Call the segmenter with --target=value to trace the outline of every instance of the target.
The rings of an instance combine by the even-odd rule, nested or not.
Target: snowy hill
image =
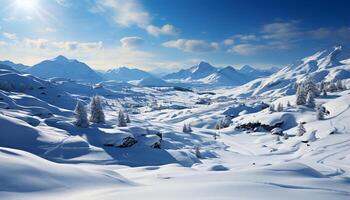
[[[147,77],[142,79],[138,81],[134,81],[135,84],[139,86],[169,86],[170,84],[163,80],[154,76],[149,76]]]
[[[316,82],[322,82],[320,81],[331,82],[334,80],[350,79],[350,64],[345,61],[350,58],[349,50],[340,46],[335,47],[318,52],[310,56],[297,61],[296,62],[285,67],[279,71],[267,77],[257,79],[235,89],[235,94],[241,96],[264,95],[282,95],[280,94],[289,95],[294,94],[296,90],[295,84],[300,82],[308,76],[310,76],[314,78]]]
[[[68,59],[61,55],[51,60],[46,60],[39,63],[25,70],[26,73],[29,73],[42,78],[51,78],[56,77],[70,79],[85,81],[92,82],[100,81],[101,77],[93,70],[89,66],[84,63],[74,60]]]
[[[138,80],[151,76],[151,74],[142,70],[129,68],[125,67],[122,67],[118,68],[109,70],[104,73],[102,73],[103,78],[106,80],[112,80],[116,81],[127,82],[133,80]]]

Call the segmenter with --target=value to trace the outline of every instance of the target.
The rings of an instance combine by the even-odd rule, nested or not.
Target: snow
[[[331,113],[322,120],[317,120],[315,109],[300,105],[295,105],[295,96],[291,84],[302,80],[308,74],[326,70],[331,74],[343,70],[350,70],[341,47],[330,50],[322,51],[304,59],[268,77],[257,79],[241,87],[221,88],[198,92],[190,90],[180,90],[173,87],[147,87],[114,81],[101,82],[99,87],[93,87],[95,83],[89,83],[59,78],[44,80],[31,75],[27,75],[5,66],[0,67],[0,165],[0,199],[18,200],[37,199],[107,199],[233,199],[311,199],[349,199],[350,193],[349,179],[350,175],[350,90],[331,92],[326,96],[315,97],[316,105],[321,104]],[[75,126],[73,110],[78,99],[82,101],[90,112],[90,98],[95,95],[100,95],[106,123],[90,123],[89,127],[84,128]],[[130,116],[131,122],[125,127],[118,127],[118,114],[121,109]],[[217,122],[224,119],[230,121],[229,126],[216,131],[215,126]],[[282,130],[288,137],[274,135],[265,128]],[[282,103],[283,109],[279,111],[269,111],[269,104],[277,105]],[[303,136],[298,136],[298,123],[302,123],[306,131]],[[182,133],[183,124],[191,124],[192,132]],[[238,126],[247,125],[264,127],[239,130]],[[211,68],[208,64],[202,63],[201,67],[193,68],[193,71]],[[208,99],[209,104],[195,104],[201,99]],[[53,61],[67,62],[62,57]],[[231,72],[233,68],[222,68]],[[328,80],[329,75],[322,77]],[[262,96],[254,96],[255,92]]]

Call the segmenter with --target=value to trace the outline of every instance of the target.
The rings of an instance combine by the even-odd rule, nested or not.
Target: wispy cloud
[[[134,48],[140,46],[144,43],[144,40],[140,37],[134,36],[130,36],[132,37],[125,37],[121,39],[120,40],[121,43],[123,47],[130,48]]]
[[[110,13],[115,23],[121,26],[128,27],[135,25],[143,29],[148,33],[153,36],[157,37],[161,35],[175,35],[179,32],[177,28],[170,24],[166,24],[160,27],[156,26],[151,23],[151,14],[136,0],[98,0],[94,6],[89,11],[96,12],[101,12]]]
[[[12,40],[16,40],[17,38],[16,34],[14,33],[3,32],[3,36],[8,39]]]
[[[169,48],[174,48],[187,52],[198,53],[202,53],[214,51],[218,49],[219,48],[219,44],[215,42],[213,42],[209,43],[209,42],[202,40],[195,40],[183,39],[179,39],[177,40],[173,40],[165,42],[162,45]]]

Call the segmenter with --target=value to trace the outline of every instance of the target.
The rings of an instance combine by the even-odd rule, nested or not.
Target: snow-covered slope
[[[29,73],[42,78],[51,78],[56,77],[70,79],[85,81],[93,82],[100,81],[101,77],[93,70],[89,66],[84,63],[80,62],[76,60],[71,60],[61,55],[51,60],[46,60],[39,63],[25,70],[26,73]]]
[[[250,81],[258,78],[265,77],[271,75],[274,71],[275,73],[274,69],[266,70],[264,70],[256,69],[248,65],[244,65],[238,70],[237,71],[244,75]]]
[[[335,47],[318,52],[313,55],[297,61],[296,62],[285,67],[284,68],[268,77],[256,79],[234,90],[235,95],[244,96],[260,95],[283,94],[290,95],[296,92],[295,84],[303,81],[308,75],[314,78],[316,82],[324,81],[329,82],[336,80],[350,79],[350,65],[345,60],[350,58],[349,50],[340,46]]]
[[[151,74],[142,70],[129,68],[125,67],[122,67],[118,68],[109,70],[102,74],[103,78],[106,80],[111,80],[125,82],[133,80],[139,80],[151,76]]]

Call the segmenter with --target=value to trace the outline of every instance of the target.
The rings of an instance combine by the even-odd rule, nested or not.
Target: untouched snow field
[[[266,115],[267,109],[258,112],[237,117],[233,121],[238,124],[245,120],[260,119],[271,121],[281,119],[287,114],[288,123],[305,121],[306,136],[316,130],[316,140],[307,144],[301,141],[305,138],[296,136],[296,127],[287,127],[286,131],[291,137],[287,140],[281,138],[278,143],[275,136],[267,132],[239,132],[231,126],[220,130],[217,141],[212,138],[216,130],[204,127],[199,123],[194,123],[192,133],[181,133],[183,122],[196,122],[200,118],[208,124],[217,122],[201,116],[207,113],[220,117],[232,102],[216,102],[209,106],[194,106],[190,109],[178,110],[168,109],[131,115],[132,122],[127,129],[113,126],[117,108],[106,109],[107,125],[93,125],[85,130],[71,125],[68,120],[58,116],[44,119],[37,117],[31,117],[25,112],[20,113],[11,109],[1,109],[0,121],[1,125],[0,172],[0,196],[4,199],[120,199],[233,199],[280,199],[282,195],[287,199],[306,199],[310,198],[323,199],[348,199],[350,195],[349,173],[350,169],[350,126],[349,122],[350,114],[349,104],[350,100],[349,90],[329,95],[329,98],[320,98],[316,101],[324,102],[331,114],[323,121],[316,120],[314,112],[302,106],[292,106],[281,112]],[[129,148],[104,147],[99,140],[104,134],[121,133],[138,134],[145,126],[163,133],[162,149],[153,149],[141,141]],[[194,146],[200,146],[200,158],[196,158]],[[285,102],[294,98],[294,96],[287,96],[276,101]],[[183,92],[170,92],[163,96],[174,95],[174,99]],[[153,116],[162,114],[163,122]],[[331,134],[335,127],[338,133]],[[171,113],[177,113],[175,118]]]
[[[347,61],[337,62],[340,49],[336,49],[328,55],[326,51],[311,56],[294,66],[287,67],[265,79],[259,79],[258,84],[254,87],[254,81],[237,88],[214,89],[208,92],[199,92],[173,87],[143,87],[111,81],[91,85],[58,78],[45,80],[0,65],[0,199],[13,200],[55,200],[66,199],[70,200],[159,199],[206,199],[210,200],[237,199],[261,199],[272,200],[289,199],[350,200],[350,90],[335,91],[316,97],[316,104],[322,104],[330,113],[322,120],[318,120],[314,108],[295,104],[296,97],[292,92],[295,82],[303,80],[311,67],[316,74],[328,69],[327,81],[331,77],[349,73],[349,65]],[[73,110],[77,100],[88,106],[92,95],[101,95],[106,122],[102,124],[91,123],[88,128],[81,128],[74,125],[74,115]],[[118,127],[118,114],[121,108],[130,116],[131,122],[125,127]],[[303,123],[306,131],[302,136],[298,136],[298,123]],[[276,130],[285,132],[283,136],[271,134],[269,130],[278,126]],[[281,110],[272,112],[269,108],[271,104],[284,106]],[[278,90],[271,88],[273,77],[278,77]],[[184,124],[191,125],[192,132],[183,132]],[[221,119],[225,128],[215,129],[216,125]],[[249,97],[248,93],[263,95]],[[343,83],[349,88],[349,80]],[[243,128],[251,125],[253,130]],[[293,75],[294,71],[298,75],[296,80]],[[283,71],[289,72],[283,75]],[[241,91],[249,87],[247,91]]]

